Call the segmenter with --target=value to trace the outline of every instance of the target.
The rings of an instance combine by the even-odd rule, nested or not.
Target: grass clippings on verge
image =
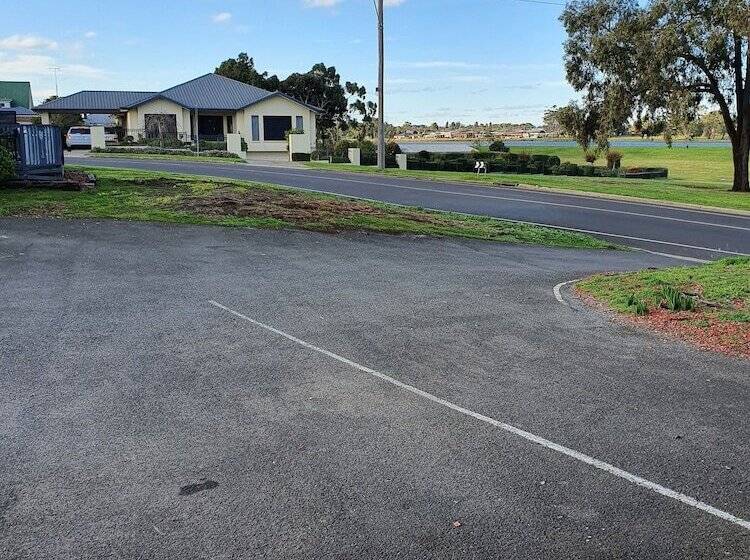
[[[559,247],[594,249],[615,248],[612,244],[581,234],[476,216],[471,216],[358,200],[340,196],[313,193],[261,183],[168,173],[107,168],[83,168],[79,168],[97,176],[98,184],[95,190],[84,192],[70,192],[40,188],[0,188],[0,216],[21,216],[79,218],[101,218],[277,229],[294,228],[333,233],[343,231],[369,231],[391,234],[456,237],[513,243],[525,243]]]

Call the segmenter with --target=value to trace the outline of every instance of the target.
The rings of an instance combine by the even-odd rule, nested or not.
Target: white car
[[[68,148],[83,146],[90,147],[91,145],[91,131],[89,127],[71,127],[68,131],[66,137],[66,144]],[[116,142],[118,138],[117,136],[116,129],[111,127],[105,127],[105,142]]]

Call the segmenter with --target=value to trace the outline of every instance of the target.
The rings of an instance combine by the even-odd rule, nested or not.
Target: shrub
[[[591,165],[585,165],[587,166],[583,166],[580,168],[581,174],[582,176],[589,177],[593,177],[595,173],[595,168]]]
[[[171,149],[155,147],[139,148],[133,148],[122,146],[113,146],[104,148],[94,148],[90,151],[94,153],[113,153],[136,154],[165,155],[174,155],[198,157],[198,153],[190,149]],[[218,150],[201,150],[200,156],[225,158],[232,159],[239,159],[238,155],[226,151]]]
[[[341,157],[348,158],[348,152],[349,148],[357,147],[356,142],[346,139],[341,139],[334,144],[333,151],[333,155],[337,157]],[[349,162],[347,158],[347,163]]]
[[[619,151],[615,150],[609,150],[606,155],[607,163],[607,167],[611,169],[618,169],[621,165],[621,161],[623,157],[623,153]]]
[[[371,141],[367,140],[363,140],[359,142],[359,147],[361,151],[361,156],[370,155],[377,155],[377,148],[375,144]],[[356,147],[358,146],[353,146]]]
[[[432,153],[426,150],[422,150],[417,153],[418,158],[421,160],[430,160]]]
[[[595,152],[589,151],[587,150],[584,154],[585,161],[590,164],[593,164],[597,159],[597,155]]]
[[[509,148],[505,146],[504,142],[500,140],[494,140],[489,146],[489,150],[492,152],[509,152],[510,150]]]
[[[162,138],[150,138],[144,139],[143,144],[153,147],[166,148],[183,148],[185,143],[177,138],[173,137],[166,137]]]
[[[3,146],[0,146],[0,182],[8,181],[12,179],[16,176],[16,163],[12,153]]]
[[[350,161],[347,156],[339,156],[335,155],[331,157],[331,163],[350,163]]]
[[[246,141],[244,137],[242,137],[240,138],[241,142],[241,150],[246,152],[247,150],[248,152],[248,146]]]
[[[227,143],[220,141],[206,141],[200,140],[200,147],[201,151],[214,150],[227,151]],[[190,149],[197,149],[194,145]]]
[[[303,153],[292,153],[292,154],[291,158],[293,162],[298,162],[303,161],[303,162],[312,160],[311,159],[311,154]]]
[[[560,158],[557,156],[552,155],[554,156],[548,156],[548,165],[551,166],[559,166],[561,162]]]
[[[560,176],[561,175],[572,176],[576,176],[580,174],[579,166],[573,163],[565,162],[558,166]]]

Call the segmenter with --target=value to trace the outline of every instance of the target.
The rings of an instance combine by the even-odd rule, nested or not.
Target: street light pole
[[[385,130],[384,107],[384,4],[383,0],[377,0],[378,32],[379,63],[378,78],[378,121],[379,125],[378,138],[378,167],[382,170],[386,168],[385,155]]]

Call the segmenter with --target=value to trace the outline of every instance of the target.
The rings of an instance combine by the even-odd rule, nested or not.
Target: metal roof
[[[28,108],[30,108],[33,104],[30,82],[6,81],[0,81],[0,98],[11,100],[11,106],[15,107],[18,106]]]
[[[274,93],[216,74],[210,73],[163,91],[155,96],[168,99],[186,108],[204,110],[238,110],[270,97]]]
[[[160,92],[92,91],[84,91],[48,102],[34,108],[38,111],[75,111],[83,113],[114,112],[135,107],[148,101],[160,98],[170,100],[187,109],[203,111],[237,111],[271,97],[280,96],[300,104],[316,112],[320,112],[319,108],[308,105],[279,92],[272,92],[216,74],[210,73]]]
[[[14,107],[9,108],[5,107],[0,107],[0,112],[14,112],[20,116],[32,116],[36,115],[36,113],[24,107],[18,106]]]
[[[52,100],[37,106],[33,109],[40,111],[74,111],[83,113],[88,112],[92,113],[99,112],[116,112],[122,109],[139,103],[154,96],[157,92],[113,91],[83,91],[70,95]]]

